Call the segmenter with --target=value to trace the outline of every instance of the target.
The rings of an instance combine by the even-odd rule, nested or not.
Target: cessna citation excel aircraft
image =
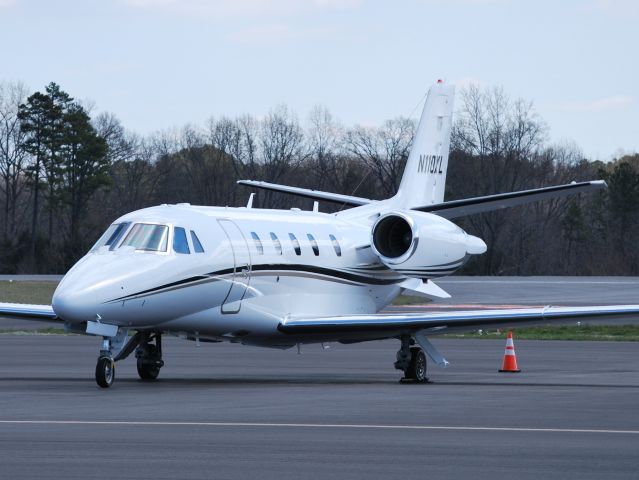
[[[95,378],[101,388],[113,385],[116,363],[134,352],[141,379],[156,379],[163,364],[162,335],[169,334],[190,340],[235,342],[263,347],[288,348],[301,344],[339,341],[344,344],[391,338],[398,339],[399,349],[393,366],[418,383],[426,380],[426,355],[440,367],[449,364],[427,339],[431,335],[489,327],[620,317],[637,317],[639,305],[595,307],[555,307],[485,311],[455,311],[408,314],[377,313],[403,293],[433,298],[449,297],[431,279],[449,275],[464,265],[471,256],[486,252],[486,243],[455,225],[450,219],[539,200],[605,188],[604,181],[593,181],[445,202],[444,195],[453,107],[454,88],[439,82],[430,89],[399,189],[394,197],[381,201],[253,181],[239,181],[245,185],[345,204],[351,208],[333,214],[319,213],[316,203],[313,211],[252,209],[252,197],[244,208],[193,206],[187,204],[163,205],[132,212],[116,220],[83,258],[66,274],[55,292],[51,306],[0,303],[1,316],[62,322],[67,331],[102,337]]]

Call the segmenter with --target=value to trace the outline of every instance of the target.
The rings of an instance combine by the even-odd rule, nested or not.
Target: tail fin
[[[392,201],[402,208],[421,207],[443,201],[448,161],[454,94],[454,86],[445,86],[440,79],[428,92],[423,111],[398,191]]]

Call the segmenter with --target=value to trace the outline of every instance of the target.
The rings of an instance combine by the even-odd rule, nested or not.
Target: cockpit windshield
[[[167,251],[169,228],[167,225],[136,223],[126,237],[120,246],[125,247],[129,246],[133,247],[137,250],[163,252]]]
[[[114,224],[110,225],[105,232],[96,243],[91,250],[91,252],[95,251],[99,248],[105,246],[109,246],[112,251],[115,247],[118,241],[124,233],[130,224],[130,222],[122,222],[124,223]]]

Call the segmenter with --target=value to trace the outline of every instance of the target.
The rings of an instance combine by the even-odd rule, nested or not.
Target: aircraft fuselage
[[[408,278],[386,267],[371,250],[370,228],[372,219],[344,219],[338,215],[307,211],[206,207],[178,204],[148,208],[125,215],[113,223],[125,225],[121,235],[113,244],[95,247],[67,273],[54,294],[53,310],[73,328],[91,320],[130,329],[158,329],[186,336],[273,346],[290,346],[303,340],[279,333],[276,328],[282,319],[353,314],[377,313],[401,293],[401,283]],[[125,246],[135,224],[168,226],[160,248],[152,251]],[[188,253],[177,253],[186,247],[176,244],[178,227],[186,232]],[[451,223],[434,215],[420,214],[438,224],[446,222],[454,229],[460,230]],[[191,232],[195,234],[204,251],[199,253]]]

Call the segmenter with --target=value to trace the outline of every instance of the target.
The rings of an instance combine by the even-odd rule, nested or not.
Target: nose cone
[[[52,307],[57,316],[63,320],[75,323],[91,320],[95,320],[97,312],[97,307],[94,294],[86,289],[74,289],[72,285],[68,285],[60,284],[53,295]]]
[[[101,270],[92,265],[91,259],[84,257],[67,273],[55,290],[52,301],[52,307],[57,316],[63,320],[75,323],[91,320],[95,320],[98,308],[98,298],[96,294],[95,283],[95,276],[90,273]]]

